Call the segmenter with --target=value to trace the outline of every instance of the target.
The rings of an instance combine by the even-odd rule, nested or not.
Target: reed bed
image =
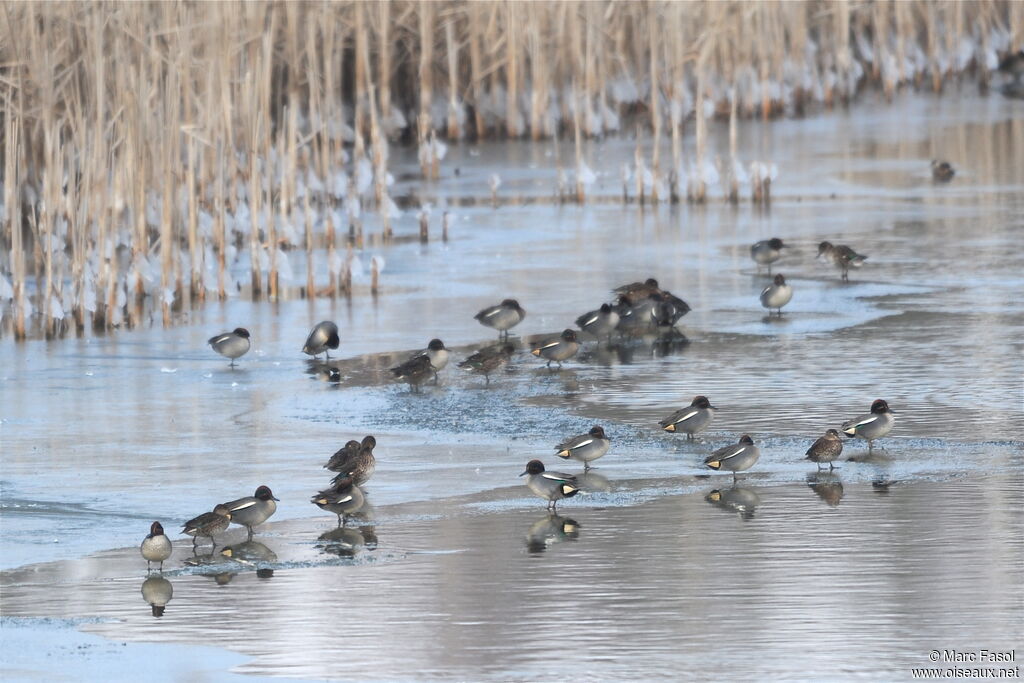
[[[448,145],[466,138],[572,137],[576,150],[574,183],[567,182],[559,160],[560,199],[584,202],[594,177],[581,150],[586,138],[644,130],[649,152],[638,145],[634,167],[623,169],[624,200],[706,202],[711,153],[706,148],[709,119],[770,118],[848,102],[866,87],[892,94],[902,87],[941,89],[951,80],[972,74],[984,87],[1000,56],[1021,47],[1024,36],[1024,4],[1003,0],[968,2],[836,0],[832,2],[399,2],[6,3],[0,33],[0,125],[3,178],[0,212],[0,314],[17,339],[36,329],[48,335],[137,324],[157,315],[166,324],[188,303],[236,295],[264,298],[349,295],[362,270],[365,217],[372,214],[385,240],[402,214],[389,192],[388,153],[392,144],[418,144],[422,176],[436,179]],[[754,201],[767,202],[775,168],[768,162],[742,163],[732,142],[727,197],[738,202],[740,184],[749,184]],[[371,290],[379,290],[383,260],[371,261]],[[697,135],[693,151],[683,149],[683,129],[690,124]],[[671,139],[672,160],[661,159],[659,139]],[[428,239],[429,212],[420,212],[422,240]],[[487,180],[497,204],[501,178]]]

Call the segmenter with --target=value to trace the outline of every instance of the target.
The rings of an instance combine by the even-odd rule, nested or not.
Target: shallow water
[[[380,297],[256,304],[234,300],[191,311],[184,324],[51,342],[0,343],[3,615],[111,618],[80,627],[118,639],[213,644],[254,657],[234,670],[271,675],[354,678],[485,678],[654,677],[666,670],[730,667],[729,677],[806,678],[808,670],[839,678],[922,666],[931,647],[969,643],[993,648],[1021,629],[1022,378],[1024,178],[1024,109],[1015,101],[966,97],[904,99],[798,121],[742,124],[739,145],[780,166],[770,210],[721,205],[640,207],[598,200],[583,207],[553,204],[550,144],[456,147],[445,166],[462,172],[433,184],[398,183],[407,195],[459,205],[450,240],[369,248],[388,260]],[[433,337],[443,338],[457,360],[495,337],[471,318],[475,311],[510,295],[520,300],[529,316],[515,331],[527,337],[556,332],[609,298],[612,287],[651,276],[692,305],[675,343],[590,344],[560,370],[548,370],[524,350],[487,384],[450,366],[418,395],[386,382],[384,371]],[[281,499],[278,514],[256,537],[275,554],[273,579],[257,578],[254,565],[215,567],[207,573],[237,575],[225,586],[182,566],[183,550],[167,564],[175,598],[159,621],[141,599],[137,544],[154,518],[168,529],[224,500],[248,494],[263,482]],[[320,467],[345,440],[376,434],[378,469],[368,487],[375,549],[320,548],[316,538],[334,525],[307,500],[329,480]],[[531,457],[572,472],[577,464],[552,463],[554,443],[602,423],[614,444],[590,482],[590,494],[565,503],[559,512],[579,522],[575,535],[549,524],[516,476]],[[897,427],[875,456],[808,485],[804,450],[821,432],[863,412],[880,396],[897,412]],[[711,489],[729,489],[730,476],[702,479],[701,457],[749,432],[762,447],[762,459],[723,503],[757,504],[752,516],[705,501]],[[778,235],[794,246],[776,266],[796,291],[781,320],[767,319],[756,296],[767,280],[747,257],[750,242]],[[657,422],[700,392],[721,408],[701,440],[689,443],[657,430]],[[298,351],[311,324],[336,319],[341,329],[340,384],[323,380],[321,364],[305,361]],[[592,193],[618,196],[620,164],[634,153],[631,141],[603,141],[589,150],[600,180]],[[850,244],[871,258],[846,284],[814,255],[820,239]],[[232,370],[203,344],[211,334],[241,325],[253,332],[254,349]],[[959,173],[948,186],[930,182],[928,159],[952,160]],[[251,614],[262,639],[216,621],[224,611]],[[486,203],[487,176],[502,172],[501,208]],[[847,442],[844,457],[866,455],[863,442]]]

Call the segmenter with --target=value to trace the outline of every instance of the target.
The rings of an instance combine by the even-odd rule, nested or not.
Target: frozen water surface
[[[590,142],[587,162],[599,175],[585,207],[551,202],[556,167],[550,144],[486,144],[451,148],[440,183],[417,182],[410,153],[395,149],[397,196],[449,206],[456,214],[449,242],[371,244],[366,253],[386,258],[382,294],[342,300],[210,303],[173,328],[145,327],[81,339],[0,343],[3,615],[52,619],[115,641],[202,645],[229,650],[212,668],[262,676],[357,679],[655,678],[668,671],[727,671],[728,678],[908,677],[933,648],[975,643],[992,649],[1020,642],[1024,555],[1021,342],[1024,325],[1024,109],[1008,99],[910,97],[799,121],[741,124],[739,149],[779,166],[771,207],[620,205],[620,166],[634,155],[632,140]],[[559,331],[610,297],[612,287],[652,276],[692,306],[676,339],[586,344],[579,357],[552,371],[527,353],[526,339]],[[190,540],[179,540],[164,573],[175,593],[162,618],[154,619],[140,592],[145,572],[136,548],[154,518],[175,533],[182,521],[266,483],[281,500],[278,514],[235,557],[191,555]],[[516,477],[531,457],[570,473],[583,468],[553,457],[556,442],[602,423],[614,446],[552,519]],[[346,440],[376,434],[378,463],[364,512],[341,531],[307,499],[330,480],[322,465]],[[865,411],[880,396],[897,412],[896,428],[869,459],[865,443],[847,441],[839,469],[818,474],[802,455],[814,437]],[[514,361],[485,382],[453,367],[460,358],[496,338],[471,315],[507,296],[526,307]],[[786,275],[796,294],[780,319],[768,318],[757,297],[769,280],[748,258],[749,244],[776,235],[793,246],[773,269]],[[453,348],[453,363],[419,394],[388,382],[386,370],[434,336]],[[713,425],[694,443],[659,431],[656,422],[700,393],[720,407]],[[762,445],[761,461],[737,480],[701,469],[702,457],[745,433]],[[299,351],[310,326],[331,318],[341,327],[337,383]],[[814,255],[821,239],[852,245],[870,259],[847,283]],[[204,344],[212,334],[239,326],[252,331],[254,347],[233,370]],[[46,677],[13,655],[37,625],[4,620],[3,675]],[[950,159],[958,170],[953,183],[934,186],[927,171],[930,158]],[[487,177],[501,174],[500,207],[491,208]],[[415,212],[407,212],[396,231],[415,235]],[[237,549],[245,533],[235,526],[223,539]]]

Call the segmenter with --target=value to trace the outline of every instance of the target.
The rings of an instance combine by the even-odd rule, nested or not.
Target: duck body
[[[335,350],[339,348],[340,343],[338,326],[332,321],[322,321],[314,326],[310,332],[302,349],[303,353],[310,355],[315,357],[322,353],[329,359],[329,350]]]
[[[842,452],[843,445],[838,433],[835,429],[828,429],[823,437],[818,438],[806,452],[806,459],[810,460],[818,464],[820,469],[820,464],[829,464],[829,469],[834,469],[832,462],[839,458]]]
[[[895,418],[886,401],[878,399],[873,402],[869,413],[855,418],[844,423],[841,427],[841,431],[849,437],[855,437],[867,440],[869,444],[869,452],[873,447],[873,441],[889,434],[894,426]]]
[[[339,527],[344,525],[347,516],[361,509],[366,501],[363,493],[350,477],[338,480],[334,486],[311,497],[311,502],[316,504],[319,508],[337,515]]]
[[[538,460],[531,460],[527,465],[526,470],[519,476],[528,476],[527,485],[534,494],[548,501],[548,508],[552,510],[556,508],[558,500],[574,496],[580,491],[575,476],[563,473],[546,471],[542,462]]]
[[[931,169],[933,180],[937,182],[948,182],[952,180],[955,175],[955,171],[951,164],[947,161],[931,160]]]
[[[744,435],[738,443],[718,449],[704,459],[704,465],[715,470],[724,470],[733,472],[734,476],[736,472],[748,470],[757,462],[760,456],[759,448],[754,443],[750,436]]]
[[[164,533],[162,525],[158,522],[153,522],[151,526],[150,532],[141,543],[140,550],[142,556],[147,562],[147,571],[152,562],[158,562],[162,572],[162,563],[170,557],[172,552],[172,545],[170,540]]]
[[[770,238],[772,239],[759,241],[750,246],[750,253],[751,259],[759,266],[768,265],[768,274],[771,275],[771,265],[780,259],[782,254],[782,249],[786,247],[782,240],[778,238]]]
[[[688,439],[692,439],[694,435],[707,428],[713,420],[714,412],[717,408],[710,404],[708,399],[704,396],[697,396],[692,401],[690,405],[675,412],[658,423],[665,431],[682,433],[686,434]]]
[[[570,329],[566,329],[558,338],[550,339],[541,342],[535,346],[531,352],[533,355],[547,359],[549,368],[552,362],[556,362],[561,366],[562,361],[566,360],[576,355],[580,347],[575,332]]]
[[[514,347],[509,344],[489,347],[480,350],[459,363],[458,367],[472,373],[485,375],[486,384],[489,384],[489,375],[509,361],[515,352]]]
[[[183,525],[183,533],[193,537],[193,548],[195,549],[199,537],[208,537],[215,546],[214,535],[227,529],[231,519],[231,513],[225,505],[217,505],[213,511],[204,513],[190,520]]]
[[[334,454],[325,467],[331,471],[340,473],[335,478],[336,482],[349,476],[357,487],[366,483],[375,471],[375,458],[373,451],[376,445],[376,439],[371,435],[367,435],[361,442],[349,441],[344,447]]]
[[[596,310],[588,312],[576,319],[576,324],[580,329],[597,338],[610,338],[616,329],[620,319],[620,315],[613,307],[606,303]]]
[[[249,351],[251,346],[249,331],[244,328],[237,328],[231,332],[223,333],[210,338],[207,342],[217,353],[231,360],[231,366],[235,365],[234,361]]]
[[[868,256],[857,253],[850,247],[846,245],[834,245],[828,241],[824,241],[819,244],[819,248],[818,257],[824,257],[826,261],[831,263],[841,271],[843,280],[849,280],[848,273],[851,268],[855,269],[862,267]]]
[[[769,309],[769,315],[772,309],[776,309],[778,315],[781,316],[781,308],[791,301],[793,294],[792,287],[786,283],[784,276],[777,273],[772,284],[763,289],[760,295],[760,301],[762,306]]]
[[[519,304],[517,300],[511,299],[505,299],[500,304],[482,309],[473,317],[483,325],[498,330],[501,335],[508,336],[508,330],[517,325],[525,318],[526,312]]]
[[[556,446],[557,456],[566,459],[573,459],[584,463],[585,469],[589,469],[589,463],[605,455],[610,447],[610,442],[601,426],[594,426],[588,433],[571,438]]]
[[[269,487],[260,485],[256,490],[253,496],[248,496],[221,504],[231,515],[231,523],[246,527],[249,539],[252,538],[253,528],[263,523],[276,512],[278,499],[274,497]]]
[[[435,371],[428,356],[424,355],[419,355],[389,370],[395,379],[408,383],[414,392],[418,387],[431,377],[435,375]]]

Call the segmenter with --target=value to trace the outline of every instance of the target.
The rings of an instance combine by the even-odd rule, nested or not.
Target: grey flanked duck
[[[253,528],[263,523],[277,511],[276,503],[279,499],[275,498],[269,487],[261,485],[256,490],[253,496],[247,496],[221,504],[227,509],[231,516],[231,523],[246,527],[248,532],[248,539],[252,540]]]
[[[340,343],[338,326],[333,322],[329,321],[323,321],[318,323],[312,328],[302,349],[303,353],[315,357],[322,353],[329,359],[329,350],[335,350],[339,348]]]
[[[932,160],[931,163],[931,169],[933,180],[937,182],[948,182],[952,180],[955,174],[955,170],[950,163],[946,161]]]
[[[227,529],[231,519],[231,513],[225,505],[217,505],[213,511],[204,513],[190,520],[183,525],[183,533],[193,537],[193,549],[195,553],[199,537],[209,538],[214,548],[216,547],[214,535]]]
[[[820,469],[823,464],[828,464],[830,470],[834,468],[833,462],[838,459],[842,452],[843,446],[837,430],[833,429],[828,429],[823,436],[817,439],[806,452],[806,459],[816,463]]]
[[[499,331],[499,339],[508,337],[508,330],[517,325],[525,318],[526,312],[515,299],[505,299],[500,304],[483,309],[473,317],[483,325]]]
[[[772,264],[781,258],[782,253],[781,250],[787,247],[780,238],[772,238],[767,240],[762,240],[755,243],[750,247],[750,253],[751,259],[757,264],[759,272],[762,265],[767,265],[768,269],[768,275],[771,275]]]
[[[736,473],[750,469],[759,459],[760,451],[749,435],[743,435],[736,444],[718,449],[704,460],[704,465],[712,469],[731,471],[735,480]]]
[[[547,367],[550,367],[552,362],[557,362],[560,368],[564,361],[576,355],[580,347],[574,330],[566,329],[556,338],[544,340],[535,345],[531,352],[533,355],[547,359]]]
[[[471,355],[457,365],[460,369],[464,369],[472,373],[485,375],[485,383],[489,385],[489,375],[496,370],[507,363],[511,358],[515,351],[514,347],[508,343],[500,346],[487,347]]]
[[[580,490],[575,476],[563,473],[546,471],[543,463],[539,460],[532,460],[527,463],[526,470],[518,476],[528,476],[527,485],[535,495],[548,501],[548,509],[555,512],[558,500],[576,495]]]
[[[694,435],[702,431],[710,425],[714,416],[713,411],[717,410],[716,406],[711,405],[707,397],[701,395],[694,398],[689,406],[678,410],[665,419],[658,423],[665,431],[683,433],[687,435],[687,439],[693,439]]]
[[[361,486],[369,480],[375,470],[375,459],[373,451],[376,445],[375,437],[368,435],[363,438],[362,443],[351,440],[341,449],[334,454],[325,466],[326,469],[339,473],[335,480],[351,477],[357,486]]]
[[[418,391],[420,385],[427,381],[431,376],[435,376],[435,372],[428,356],[424,355],[419,355],[398,365],[388,370],[396,380],[408,383],[413,392]]]
[[[771,315],[771,310],[775,309],[778,316],[782,316],[781,308],[791,301],[793,294],[792,287],[786,283],[784,276],[778,273],[774,278],[773,283],[763,289],[760,295],[760,299],[761,305],[769,310],[769,315]]]
[[[343,526],[348,516],[362,508],[365,501],[363,493],[350,477],[345,477],[334,484],[331,488],[319,492],[310,498],[312,502],[322,509],[337,515],[339,527]]]
[[[610,446],[610,442],[601,426],[594,426],[588,433],[571,438],[556,446],[557,456],[566,459],[573,459],[584,463],[585,470],[590,469],[590,463],[606,454]]]
[[[894,414],[885,400],[877,399],[871,404],[870,413],[862,415],[844,423],[841,427],[841,431],[849,437],[855,437],[867,440],[869,445],[869,453],[873,447],[873,441],[885,436],[892,430],[895,421]]]
[[[616,329],[620,318],[619,314],[610,304],[604,303],[599,309],[588,312],[576,319],[576,323],[579,328],[599,339],[605,338],[609,340]]]
[[[147,571],[150,570],[151,563],[158,562],[160,571],[162,571],[162,563],[170,557],[172,550],[172,545],[170,540],[164,533],[163,527],[158,521],[154,521],[151,526],[150,532],[141,543],[140,550],[142,556],[147,562]]]
[[[826,261],[830,262],[841,271],[843,281],[849,281],[848,273],[851,268],[855,269],[862,267],[868,257],[857,253],[850,247],[846,245],[834,245],[828,241],[823,241],[819,244],[818,257],[823,257]]]
[[[250,350],[250,334],[248,330],[244,328],[236,328],[235,330],[212,337],[206,342],[219,354],[230,359],[230,366],[234,368],[236,359],[242,356]]]

